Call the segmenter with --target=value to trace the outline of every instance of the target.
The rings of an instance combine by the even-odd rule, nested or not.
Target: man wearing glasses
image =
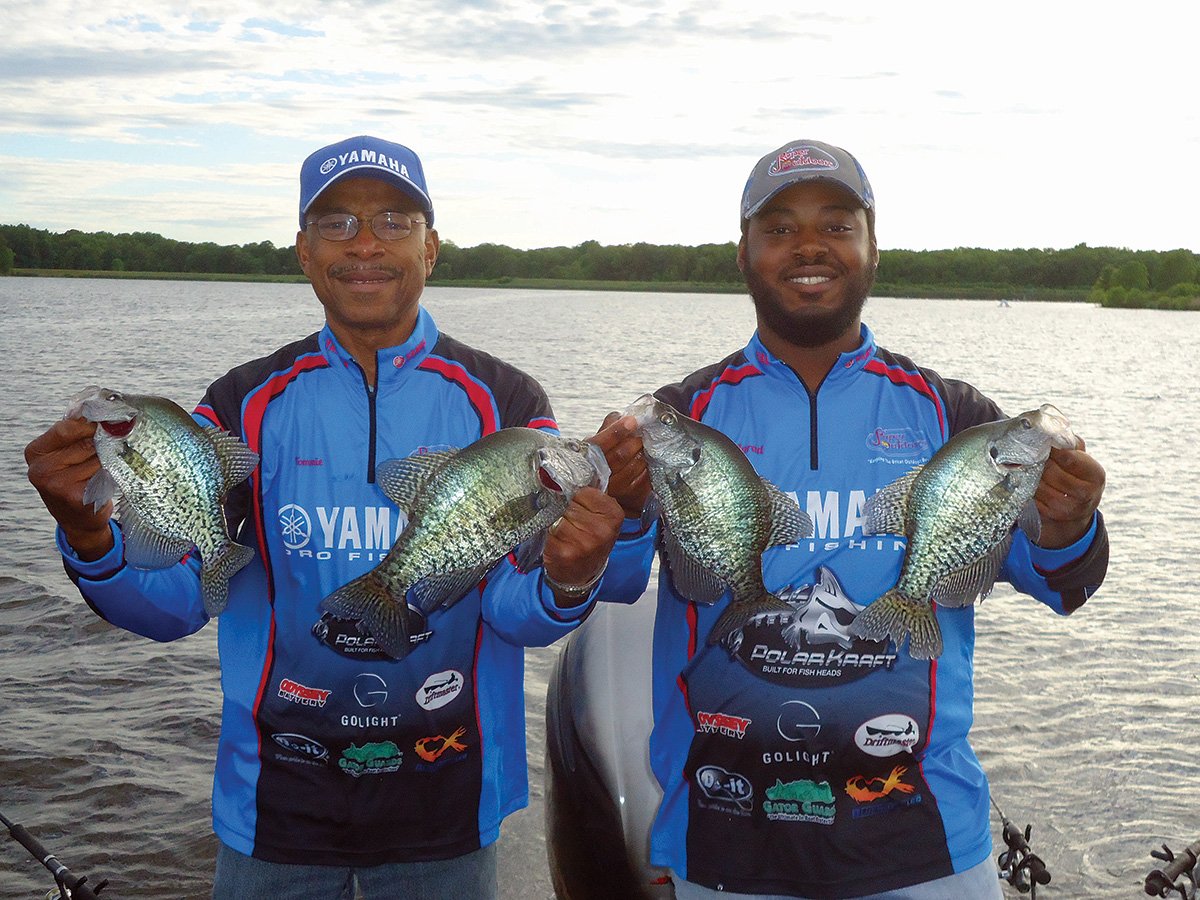
[[[218,633],[224,701],[213,796],[214,829],[220,839],[214,890],[216,899],[377,897],[495,897],[497,840],[502,819],[528,803],[523,696],[523,645],[547,645],[576,626],[594,605],[599,577],[623,519],[619,504],[596,489],[582,489],[547,540],[543,566],[525,573],[505,558],[462,600],[429,615],[429,633],[411,636],[409,652],[393,659],[353,622],[320,613],[321,598],[378,564],[404,524],[375,481],[376,465],[388,459],[464,446],[505,426],[557,429],[546,394],[530,376],[441,332],[419,300],[440,248],[421,160],[406,146],[360,135],[317,150],[302,165],[296,254],[327,316],[322,331],[234,369],[211,386],[193,415],[242,438],[262,458],[251,479],[231,492],[225,507],[237,541],[256,548],[255,559],[233,578]],[[59,545],[69,572],[92,608],[114,624],[161,641],[194,633],[206,623],[194,557],[162,571],[125,566],[121,529],[81,501],[83,486],[97,468],[90,423],[73,418],[58,423],[29,446],[30,477],[59,524]],[[617,443],[621,432],[611,430],[597,442]]]

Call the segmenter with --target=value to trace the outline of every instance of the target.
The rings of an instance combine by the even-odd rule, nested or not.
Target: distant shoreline
[[[448,287],[681,293],[710,293],[746,295],[744,284],[719,283],[550,279],[501,277],[493,279],[431,279],[426,283],[431,287]],[[871,296],[884,297],[906,297],[926,299],[969,299],[1062,302],[1089,302],[1088,292],[1076,289],[1031,288],[1019,291],[984,286],[906,285],[876,283]],[[159,272],[15,268],[11,274],[15,277],[41,277],[187,281],[278,283],[308,283],[305,276],[213,273]]]

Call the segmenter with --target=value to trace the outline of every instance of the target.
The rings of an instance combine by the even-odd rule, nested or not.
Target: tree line
[[[1188,250],[1140,251],[1080,244],[1068,249],[1019,249],[997,250],[966,248],[927,251],[881,250],[876,293],[883,294],[1088,299],[1111,305],[1200,305],[1200,256]],[[500,283],[515,279],[569,282],[633,282],[646,285],[710,285],[737,290],[742,283],[733,242],[692,246],[647,244],[602,245],[590,240],[575,246],[523,250],[489,242],[465,249],[445,240],[431,283]],[[24,225],[0,225],[0,273],[22,270],[66,270],[103,272],[185,273],[207,275],[302,277],[292,246],[277,247],[270,241],[239,245],[182,242],[145,232],[117,234],[71,230],[58,234]]]

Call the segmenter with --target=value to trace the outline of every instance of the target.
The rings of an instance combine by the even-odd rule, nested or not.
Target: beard
[[[800,348],[811,349],[827,345],[841,338],[858,323],[875,278],[875,268],[872,266],[846,278],[844,286],[844,299],[836,309],[789,309],[782,299],[780,289],[749,267],[744,273],[745,281],[755,307],[759,322],[788,343]]]

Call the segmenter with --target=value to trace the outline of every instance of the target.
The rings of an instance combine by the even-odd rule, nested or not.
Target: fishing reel
[[[1032,826],[1028,824],[1023,832],[1001,813],[1003,829],[1003,839],[1008,849],[997,856],[1000,878],[1016,888],[1022,894],[1029,893],[1032,900],[1036,899],[1036,885],[1047,884],[1051,881],[1051,875],[1041,858],[1031,851],[1028,842],[1031,834]]]
[[[1181,900],[1195,900],[1197,893],[1197,883],[1195,871],[1200,854],[1200,840],[1185,848],[1179,856],[1175,855],[1166,844],[1162,844],[1162,850],[1153,850],[1150,855],[1169,864],[1163,868],[1151,871],[1145,879],[1144,890],[1147,895],[1165,898],[1177,892]]]

